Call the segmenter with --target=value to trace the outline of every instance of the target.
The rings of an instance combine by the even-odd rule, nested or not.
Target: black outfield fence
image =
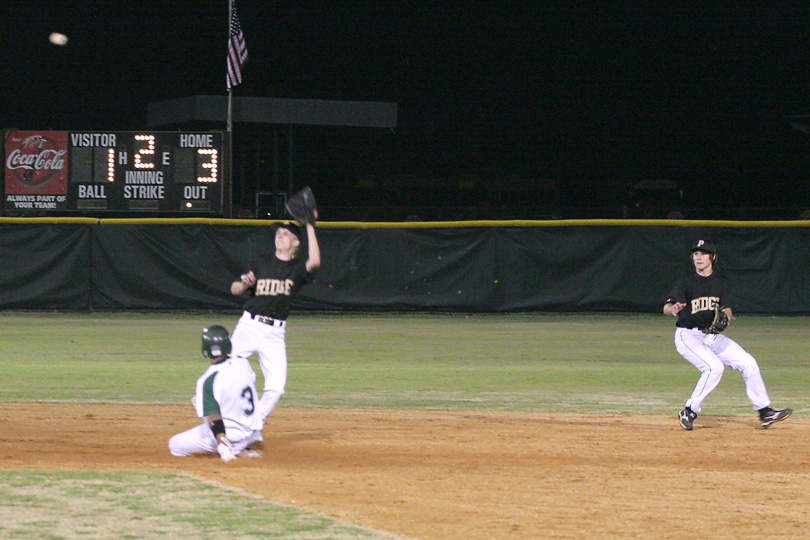
[[[334,310],[501,312],[528,311],[616,311],[659,312],[673,281],[690,267],[687,251],[697,238],[710,239],[719,245],[719,269],[733,279],[736,311],[784,314],[810,314],[810,221],[754,222],[665,220],[550,220],[393,223],[320,223],[317,231],[324,261],[314,283],[304,288],[297,301],[297,309]],[[0,218],[0,308],[91,310],[138,309],[237,309],[245,299],[230,296],[229,284],[240,275],[251,256],[273,250],[269,220],[188,219]]]

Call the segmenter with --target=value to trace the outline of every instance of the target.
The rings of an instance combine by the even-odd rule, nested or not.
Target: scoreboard
[[[230,187],[225,134],[220,131],[194,132],[118,132],[10,131],[5,133],[5,193],[6,211],[58,211],[138,213],[199,213],[222,214],[226,189]]]

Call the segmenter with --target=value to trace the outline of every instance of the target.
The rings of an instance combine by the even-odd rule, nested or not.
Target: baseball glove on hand
[[[730,321],[728,317],[724,311],[717,305],[715,308],[715,315],[714,319],[712,323],[707,330],[707,333],[716,334],[722,333],[728,326]]]
[[[315,225],[317,218],[317,205],[311,189],[307,186],[299,191],[289,198],[285,205],[287,211],[297,222],[303,226],[310,224]]]

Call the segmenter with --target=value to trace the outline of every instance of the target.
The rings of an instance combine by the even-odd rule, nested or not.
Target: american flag
[[[237,14],[235,1],[233,2],[230,25],[230,37],[228,43],[227,72],[227,78],[226,83],[228,89],[242,82],[242,75],[241,71],[248,58],[248,53],[240,22]]]

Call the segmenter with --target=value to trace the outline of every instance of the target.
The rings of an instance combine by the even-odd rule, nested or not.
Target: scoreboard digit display
[[[224,189],[230,184],[226,174],[226,150],[224,133],[220,131],[200,132],[69,132],[47,131],[32,132],[12,131],[6,133],[6,158],[5,187],[6,210],[58,210],[96,212],[222,213]]]

